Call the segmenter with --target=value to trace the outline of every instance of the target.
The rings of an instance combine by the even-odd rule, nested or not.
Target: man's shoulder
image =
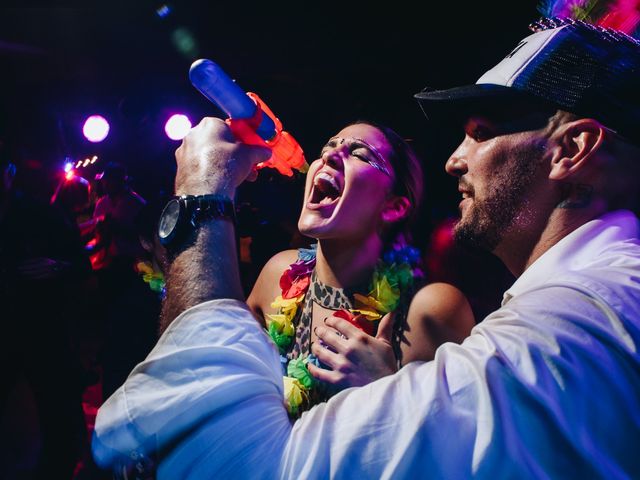
[[[575,269],[569,270],[548,281],[549,286],[565,283],[574,287],[579,286],[592,295],[598,297],[618,311],[633,309],[640,312],[640,245],[632,241],[615,243],[588,262]]]
[[[633,310],[640,311],[640,243],[636,237],[628,233],[622,235],[620,225],[602,229],[595,238],[586,236],[563,246],[562,255],[552,256],[539,265],[534,264],[530,272],[526,271],[506,293],[505,297],[510,304],[512,300],[517,304],[529,303],[528,299],[547,296],[548,301],[541,300],[540,309],[553,308],[555,298],[560,297],[570,300],[577,304],[589,302],[610,308],[619,316]]]

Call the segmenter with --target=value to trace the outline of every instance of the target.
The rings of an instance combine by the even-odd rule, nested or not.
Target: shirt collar
[[[503,306],[516,296],[551,279],[556,277],[565,272],[579,269],[590,262],[615,242],[640,236],[639,231],[638,219],[632,212],[624,210],[610,212],[581,226],[563,238],[530,265],[509,289],[504,294],[502,302]]]

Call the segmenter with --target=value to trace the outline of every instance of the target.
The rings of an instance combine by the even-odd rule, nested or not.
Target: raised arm
[[[226,219],[211,219],[201,224],[197,232],[195,242],[176,255],[169,269],[166,298],[163,304],[161,316],[161,331],[165,330],[172,321],[183,311],[205,301],[219,298],[244,299],[241,286],[234,237],[234,225]],[[265,160],[269,155],[269,150],[237,143],[226,124],[219,119],[205,118],[190,132],[176,151],[177,169],[175,183],[175,195],[194,195],[217,194],[233,199],[236,187],[249,176],[255,163]]]

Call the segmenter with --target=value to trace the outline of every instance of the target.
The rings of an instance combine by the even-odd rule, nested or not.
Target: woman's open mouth
[[[342,188],[337,178],[326,172],[319,172],[315,177],[307,206],[312,209],[316,208],[320,208],[331,205],[337,202],[342,193]]]

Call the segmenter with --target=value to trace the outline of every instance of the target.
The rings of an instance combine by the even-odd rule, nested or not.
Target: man
[[[291,478],[522,477],[623,478],[640,476],[640,410],[640,318],[640,250],[637,219],[630,211],[638,191],[640,103],[637,86],[640,79],[640,45],[626,36],[579,23],[543,25],[474,86],[417,95],[426,111],[458,112],[467,136],[446,164],[447,171],[458,177],[463,200],[456,237],[493,250],[519,278],[505,294],[502,307],[487,317],[461,345],[443,344],[432,362],[412,364],[365,387],[346,390],[290,423],[284,410],[278,358],[242,301],[233,246],[233,224],[215,208],[215,213],[202,217],[190,243],[180,243],[170,273],[164,314],[175,319],[148,358],[135,369],[123,387],[103,406],[97,420],[93,454],[103,466],[137,463],[141,469],[152,455],[158,455],[160,478]],[[215,194],[229,197],[265,152],[235,143],[224,123],[207,118],[190,133],[177,153],[176,194]]]

